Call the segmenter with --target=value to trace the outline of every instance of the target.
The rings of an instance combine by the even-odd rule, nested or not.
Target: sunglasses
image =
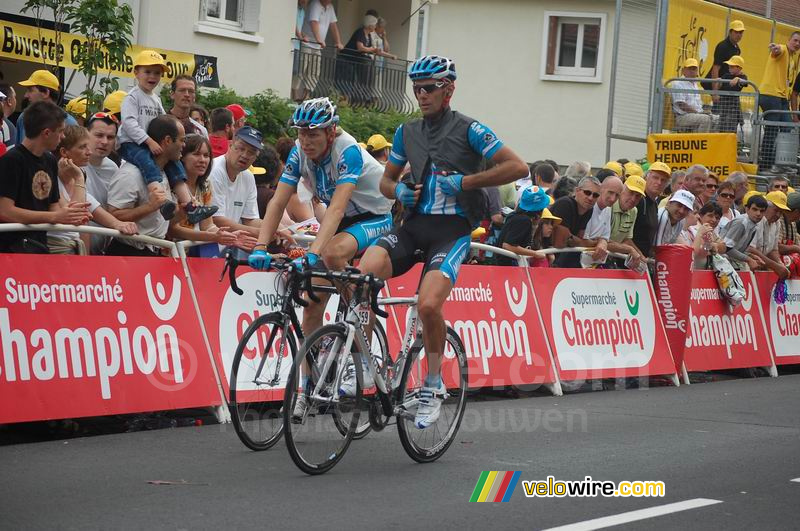
[[[784,190],[788,190],[788,185],[784,184],[774,184],[772,188]]]
[[[88,123],[94,120],[99,120],[110,121],[116,124],[119,124],[119,121],[115,115],[110,113],[104,112],[96,112],[91,116],[87,122]]]
[[[722,193],[720,194],[717,195],[721,198],[732,199],[736,198],[735,197],[735,195],[730,193]]]
[[[717,189],[718,187],[718,185],[713,183],[708,183],[705,185],[707,189]]]
[[[588,197],[592,197],[592,198],[596,199],[600,197],[600,193],[598,192],[593,192],[589,190],[582,189],[581,191]]]
[[[430,83],[423,85],[413,85],[413,91],[415,95],[418,95],[419,93],[430,94],[439,89],[445,86],[445,82],[441,81],[437,81],[439,82]]]

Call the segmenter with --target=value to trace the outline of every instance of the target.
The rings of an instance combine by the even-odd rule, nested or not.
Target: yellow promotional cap
[[[640,176],[636,175],[632,175],[625,180],[625,186],[629,189],[643,196],[645,195],[646,182],[644,178]]]
[[[656,162],[651,164],[648,171],[658,171],[664,173],[669,176],[671,176],[672,171],[670,167],[666,164],[662,162]]]
[[[608,169],[615,172],[618,177],[622,177],[624,173],[623,166],[619,162],[615,161],[609,161],[604,165],[603,169]]]
[[[83,116],[86,114],[87,106],[87,102],[85,97],[78,97],[71,100],[67,103],[65,107],[66,111],[74,115],[79,116]]]
[[[776,205],[780,209],[786,211],[791,210],[787,203],[787,195],[780,191],[773,191],[766,194],[765,198],[769,201]]]
[[[166,69],[166,63],[161,55],[156,50],[142,50],[136,57],[133,65],[134,67],[143,66],[152,66],[156,65],[160,66],[164,69]]]
[[[642,167],[638,164],[634,162],[629,162],[624,165],[624,171],[626,176],[635,175],[643,176],[643,171]]]
[[[104,110],[113,114],[117,114],[121,112],[121,106],[124,99],[127,95],[126,91],[118,90],[108,95],[104,100],[103,105]]]
[[[687,58],[684,63],[683,68],[690,68],[695,67],[699,68],[699,63],[697,59],[691,58]]]
[[[19,82],[20,86],[28,87],[33,86],[42,86],[56,91],[60,90],[60,85],[56,76],[47,70],[35,70],[27,80]]]
[[[375,134],[370,137],[367,142],[368,148],[372,151],[380,150],[384,149],[388,147],[391,148],[392,144],[388,142],[384,136],[380,134]]]
[[[732,20],[729,26],[729,30],[738,31],[744,31],[745,27],[744,23],[740,20]]]
[[[743,69],[745,65],[743,57],[742,57],[738,55],[734,55],[728,60],[723,62],[726,64],[732,66],[737,66]]]

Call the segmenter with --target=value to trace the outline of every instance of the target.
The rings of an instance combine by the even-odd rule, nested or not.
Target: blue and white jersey
[[[443,194],[436,177],[438,170],[432,163],[430,172],[424,179],[421,197],[415,208],[416,213],[425,214],[465,215],[455,196],[447,196]],[[490,129],[477,121],[473,121],[468,131],[467,141],[473,151],[489,161],[504,145]],[[403,140],[403,126],[401,125],[396,131],[388,161],[401,167],[408,163]]]
[[[355,138],[340,129],[328,155],[318,164],[306,157],[297,141],[290,153],[280,181],[296,188],[302,182],[312,192],[314,196],[327,205],[331,202],[337,185],[349,183],[356,185],[345,212],[346,218],[367,213],[382,215],[391,211],[392,202],[380,192],[379,183],[384,171],[384,167],[356,143]]]

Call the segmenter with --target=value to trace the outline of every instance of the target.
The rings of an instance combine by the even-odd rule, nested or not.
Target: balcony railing
[[[311,97],[338,96],[346,100],[351,106],[375,108],[380,111],[395,111],[405,113],[412,113],[415,107],[407,92],[409,83],[407,75],[409,65],[408,61],[383,57],[376,57],[347,50],[339,51],[332,47],[319,50],[303,45],[294,50],[294,66],[292,96],[297,101]]]

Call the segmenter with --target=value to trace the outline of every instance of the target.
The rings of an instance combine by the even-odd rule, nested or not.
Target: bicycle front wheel
[[[428,371],[428,359],[420,339],[413,345],[406,359],[398,393],[402,395],[401,406],[402,411],[397,420],[398,432],[403,448],[412,459],[421,463],[432,462],[442,456],[454,440],[464,414],[466,402],[468,369],[466,356],[460,339],[453,329],[447,327],[445,350],[441,366],[441,375],[448,390],[441,406],[440,416],[434,425],[419,430],[414,423],[420,391]]]
[[[283,319],[279,313],[271,313],[259,317],[246,329],[237,347],[231,370],[229,409],[233,426],[238,436],[244,445],[255,451],[267,450],[279,441],[283,432],[283,418],[279,410],[283,400],[282,383],[288,373],[296,353],[296,342],[293,332],[283,336]]]
[[[331,469],[343,456],[350,444],[357,429],[362,411],[362,377],[361,362],[356,360],[354,354],[345,348],[347,329],[343,324],[330,324],[322,327],[306,338],[300,352],[293,365],[288,380],[284,400],[283,413],[287,447],[294,463],[304,472],[311,475],[321,474]],[[339,392],[348,366],[355,370],[356,384],[352,397]]]

